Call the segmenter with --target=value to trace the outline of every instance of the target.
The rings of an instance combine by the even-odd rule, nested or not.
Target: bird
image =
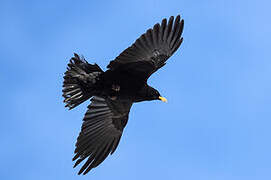
[[[92,64],[88,63],[84,57],[75,53],[68,63],[63,82],[62,95],[64,98],[65,107],[72,109],[89,99],[91,101],[84,116],[80,132],[75,145],[75,154],[72,160],[75,161],[74,166],[75,167],[84,161],[78,173],[84,175],[104,161],[108,155],[114,153],[120,141],[124,129],[127,124],[130,110],[133,104],[138,102],[156,100],[167,102],[167,99],[161,96],[158,90],[148,85],[147,81],[152,74],[165,65],[167,60],[173,55],[183,42],[182,34],[184,26],[184,21],[180,15],[174,16],[162,19],[161,23],[157,23],[143,34],[129,47],[113,60],[109,64],[104,72],[96,63]]]

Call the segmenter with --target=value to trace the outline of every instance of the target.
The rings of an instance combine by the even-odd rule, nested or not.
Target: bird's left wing
[[[147,32],[143,34],[128,48],[123,51],[115,60],[111,61],[107,67],[112,70],[118,70],[125,71],[136,74],[137,76],[142,78],[145,80],[153,73],[163,66],[168,58],[178,49],[184,39],[181,36],[183,31],[184,21],[180,19],[180,14],[174,19],[172,15],[167,22],[167,19],[163,19],[161,24],[157,23],[152,29],[147,30]]]
[[[78,174],[84,174],[88,173],[91,169],[97,167],[109,154],[109,153],[113,154],[117,147],[121,137],[123,130],[127,123],[128,119],[129,112],[133,102],[127,101],[116,101],[109,99],[105,99],[100,97],[94,96],[91,100],[91,104],[90,104],[83,120],[83,124],[81,128],[81,131],[77,139],[75,154],[73,160],[77,160],[74,166],[75,167],[80,163],[87,158],[84,164],[81,168]]]

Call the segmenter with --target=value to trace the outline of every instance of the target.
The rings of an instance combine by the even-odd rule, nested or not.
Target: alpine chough
[[[157,23],[143,34],[129,47],[123,51],[120,55],[110,62],[105,72],[96,64],[90,64],[82,57],[80,57],[76,54],[71,58],[64,76],[63,91],[64,102],[69,109],[72,109],[90,98],[91,103],[88,107],[87,111],[84,116],[80,134],[77,139],[75,153],[72,161],[76,161],[74,167],[86,159],[78,174],[85,174],[102,163],[109,153],[113,154],[117,147],[123,132],[123,130],[127,123],[130,109],[133,103],[137,102],[155,100],[167,101],[157,90],[147,84],[148,78],[161,67],[165,65],[166,61],[180,46],[183,40],[181,36],[183,31],[184,22],[179,15],[174,19],[173,15],[168,19],[163,19],[161,24]]]

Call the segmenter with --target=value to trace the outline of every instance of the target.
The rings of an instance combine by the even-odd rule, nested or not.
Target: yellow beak
[[[159,96],[159,99],[164,102],[167,102],[167,99],[163,97]]]

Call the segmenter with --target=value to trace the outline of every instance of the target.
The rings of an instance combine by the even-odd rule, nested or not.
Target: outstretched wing
[[[84,173],[85,174],[89,172],[93,168],[97,167],[109,154],[109,153],[113,154],[117,147],[121,137],[123,130],[127,123],[128,119],[129,112],[133,102],[127,101],[114,101],[109,99],[105,99],[100,97],[94,96],[91,100],[91,104],[90,104],[83,120],[83,124],[81,128],[81,131],[77,139],[75,154],[73,160],[76,160],[75,167],[84,160],[87,159],[84,164],[81,168],[78,174]]]
[[[107,67],[112,70],[123,70],[128,71],[131,73],[137,74],[145,80],[153,73],[163,66],[168,58],[178,49],[184,39],[181,36],[183,31],[184,21],[180,19],[180,14],[175,19],[172,15],[167,23],[167,19],[163,19],[161,24],[157,23],[152,29],[147,30],[147,32],[141,35],[141,37],[136,40],[134,44],[122,52],[115,60],[111,61]]]

